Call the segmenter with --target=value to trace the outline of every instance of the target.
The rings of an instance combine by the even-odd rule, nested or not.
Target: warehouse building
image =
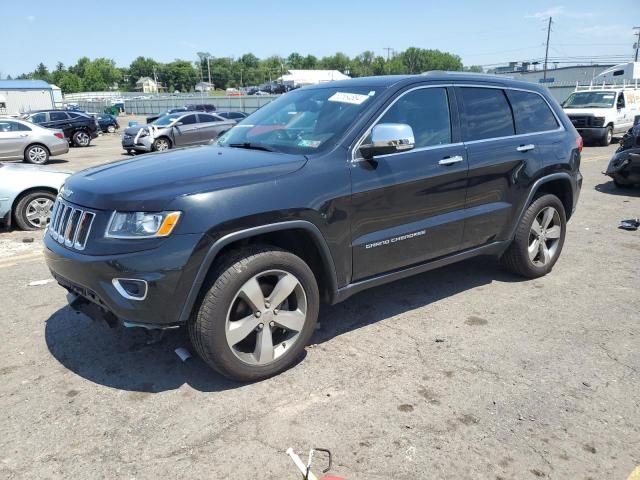
[[[26,111],[41,109],[49,109],[53,108],[55,103],[53,89],[47,82],[40,80],[0,80],[0,115],[16,115]]]

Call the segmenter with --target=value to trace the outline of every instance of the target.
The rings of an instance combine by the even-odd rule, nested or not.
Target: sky
[[[549,53],[550,57],[591,57],[633,54],[634,26],[640,26],[640,0],[619,0],[613,3],[594,0],[476,0],[440,1],[420,0],[322,0],[310,2],[302,0],[225,2],[198,0],[161,0],[92,2],[69,0],[54,2],[50,0],[3,0],[0,7],[0,21],[3,40],[0,44],[0,76],[4,77],[32,71],[40,61],[52,69],[58,61],[71,66],[82,56],[111,58],[122,68],[141,55],[163,62],[179,59],[196,60],[196,51],[206,51],[217,57],[237,57],[250,51],[262,59],[275,54],[286,56],[293,51],[320,57],[340,51],[352,57],[368,49],[386,57],[386,47],[401,51],[411,46],[445,51],[459,55],[465,65],[489,65],[544,57],[547,20],[552,15],[553,21]]]

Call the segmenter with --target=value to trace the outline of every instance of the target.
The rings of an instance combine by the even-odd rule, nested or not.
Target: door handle
[[[517,149],[518,152],[524,152],[532,150],[536,147],[535,146],[534,144],[527,144],[525,145],[520,145]]]
[[[438,165],[448,166],[457,163],[461,162],[465,159],[461,156],[457,155],[456,156],[452,156],[446,157],[442,159],[438,162],[440,164]]]
[[[28,134],[21,134],[18,136],[23,137],[28,137]]]

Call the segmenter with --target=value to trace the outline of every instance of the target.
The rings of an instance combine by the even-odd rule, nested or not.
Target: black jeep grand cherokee
[[[215,145],[156,154],[85,170],[68,179],[57,202],[45,241],[47,263],[58,282],[69,291],[73,307],[114,322],[159,329],[186,324],[198,355],[222,374],[240,380],[257,380],[280,372],[296,360],[313,333],[320,301],[336,303],[363,289],[482,254],[496,255],[513,271],[530,279],[549,273],[562,251],[567,221],[576,207],[582,180],[579,170],[582,140],[549,92],[539,86],[491,76],[434,72],[426,75],[361,78],[292,91],[266,106],[221,137]]]

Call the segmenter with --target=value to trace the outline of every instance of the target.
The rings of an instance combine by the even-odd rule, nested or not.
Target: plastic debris
[[[44,279],[46,280],[41,280],[33,281],[28,284],[28,286],[38,286],[45,285],[54,281],[53,279]]]
[[[34,238],[32,237],[26,237],[22,239],[23,244],[24,243],[32,243],[34,242]]]
[[[185,362],[190,358],[191,358],[191,354],[190,353],[187,349],[183,347],[175,348],[175,352],[182,361]]]
[[[640,226],[640,219],[638,218],[634,218],[636,219],[632,219],[622,220],[618,228],[630,231],[635,231],[636,229],[637,231]]]

